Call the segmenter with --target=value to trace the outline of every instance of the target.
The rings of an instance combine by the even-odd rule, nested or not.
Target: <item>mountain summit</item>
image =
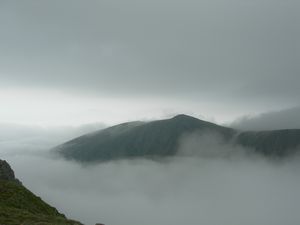
[[[220,126],[216,124],[198,119],[184,114],[181,114],[169,119],[159,120],[148,122],[129,122],[121,124],[81,136],[65,143],[53,149],[64,157],[68,159],[84,162],[103,161],[128,158],[145,157],[153,157],[174,156],[178,151],[179,143],[183,135],[191,134],[195,132],[200,133],[214,133],[224,138],[224,140],[232,143],[250,148],[267,155],[276,155],[280,156],[290,154],[292,149],[295,149],[300,143],[300,130],[289,130],[258,132],[240,132],[231,128]]]

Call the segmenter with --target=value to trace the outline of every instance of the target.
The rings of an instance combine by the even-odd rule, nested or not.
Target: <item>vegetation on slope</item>
[[[243,132],[204,121],[185,115],[179,115],[170,119],[147,122],[136,122],[121,124],[76,138],[57,147],[54,150],[67,159],[83,162],[95,162],[140,157],[153,158],[168,156],[174,156],[178,151],[179,142],[183,136],[195,132],[202,134],[208,133],[211,134],[217,134],[230,144],[246,147],[250,151],[265,155],[266,156],[285,157],[300,152],[300,130],[277,130],[271,131]]]
[[[202,131],[216,133],[220,134],[225,140],[232,138],[235,132],[233,129],[220,126],[185,115],[179,115],[170,119],[153,121],[147,123],[137,122],[121,124],[96,132],[79,137],[57,147],[53,150],[60,153],[65,158],[83,162],[103,161],[127,158],[144,157],[174,156],[177,152],[179,142],[182,135],[189,133]]]
[[[57,225],[78,225],[82,224],[76,221],[68,220],[64,215],[60,213],[53,207],[44,202],[41,198],[36,196],[31,192],[23,186],[19,180],[15,178],[14,172],[6,161],[0,159],[0,225]]]
[[[69,220],[62,214],[60,214],[57,210],[46,203],[36,196],[22,185],[13,181],[0,180],[0,224],[3,225],[39,225],[54,224],[61,225],[65,224],[76,225],[80,225],[80,223],[75,221]]]

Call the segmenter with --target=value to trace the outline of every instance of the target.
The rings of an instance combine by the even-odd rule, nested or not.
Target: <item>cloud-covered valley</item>
[[[298,210],[300,206],[300,194],[299,161],[296,157],[277,162],[254,155],[237,154],[235,153],[245,151],[241,148],[230,150],[230,146],[224,146],[221,140],[210,134],[200,137],[196,134],[182,140],[181,149],[183,156],[165,159],[161,161],[143,160],[126,160],[109,162],[95,165],[84,165],[52,157],[47,154],[40,154],[37,148],[33,151],[24,151],[20,154],[8,154],[13,149],[6,149],[2,144],[1,153],[1,158],[7,159],[15,171],[17,176],[27,188],[71,218],[77,219],[88,225],[98,222],[117,225],[125,224],[138,225],[142,224],[171,225],[187,224],[192,225],[204,224],[209,225],[229,224],[234,225],[296,225],[300,220]],[[207,155],[211,150],[213,154]],[[228,154],[224,154],[224,148]]]

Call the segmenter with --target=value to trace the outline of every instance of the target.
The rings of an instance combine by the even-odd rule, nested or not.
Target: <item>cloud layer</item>
[[[244,130],[265,130],[288,129],[300,129],[300,106],[292,108],[291,108],[279,111],[273,111],[260,114],[259,114],[255,116],[245,116],[240,118],[236,120],[232,123],[229,125],[233,127]]]
[[[184,223],[193,225],[202,224],[215,225],[219,224],[246,225],[279,225],[283,224],[292,225],[299,223],[300,219],[298,211],[300,202],[299,195],[300,181],[298,176],[299,168],[298,162],[292,162],[288,164],[278,165],[261,160],[236,160],[189,158],[180,159],[166,163],[161,163],[150,161],[127,161],[104,164],[92,167],[83,168],[76,164],[69,162],[38,157],[17,157],[9,159],[16,170],[17,174],[27,187],[60,210],[66,213],[69,217],[78,219],[89,225],[99,222],[120,225],[125,223],[134,225],[145,224],[155,224],[160,225],[171,224],[178,225]]]
[[[180,157],[168,159],[160,162],[147,160],[118,161],[88,166],[84,166],[68,161],[52,158],[47,155],[34,152],[25,152],[11,155],[1,151],[1,156],[10,162],[15,171],[17,176],[28,188],[71,218],[75,218],[89,225],[93,225],[97,222],[118,225],[127,224],[138,225],[143,224],[148,225],[152,224],[163,225],[169,224],[178,225],[184,224],[195,225],[201,224],[214,225],[223,224],[242,225],[294,225],[299,223],[300,219],[298,211],[300,204],[300,198],[299,159],[295,158],[280,162],[269,161],[255,155],[236,154],[236,148],[232,152],[229,146],[224,146],[221,139],[213,135],[209,134],[200,137],[196,134],[185,138],[182,142],[181,152],[186,154]]]
[[[0,123],[0,150],[1,156],[12,155],[26,155],[30,153],[41,154],[39,153],[44,153],[51,148],[62,143],[66,141],[87,133],[104,128],[106,126],[102,123],[88,124],[76,127],[67,126],[61,127],[48,127],[31,126],[12,124],[7,123],[7,124]]]
[[[261,108],[270,106],[275,107],[279,100],[281,105],[299,103],[299,63],[299,30],[297,25],[299,20],[299,2],[292,0],[283,1],[275,0],[249,1],[233,0],[173,1],[168,0],[140,1],[130,0],[125,3],[121,1],[82,1],[76,0],[39,2],[32,0],[22,2],[11,0],[5,0],[0,2],[0,25],[1,29],[0,56],[0,84],[4,87],[34,87],[47,88],[84,95],[88,93],[97,96],[125,96],[129,97],[144,96],[191,99],[195,101],[202,101],[229,104],[235,103],[235,107]]]

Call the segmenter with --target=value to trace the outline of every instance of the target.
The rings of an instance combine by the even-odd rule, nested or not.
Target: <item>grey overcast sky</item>
[[[130,120],[164,117],[178,113],[185,113],[221,123],[230,121],[244,115],[256,114],[296,107],[300,104],[300,43],[300,4],[298,0],[183,0],[70,0],[28,0],[24,1],[0,0],[0,122],[41,125],[76,125],[94,122],[103,122],[109,124]]]

